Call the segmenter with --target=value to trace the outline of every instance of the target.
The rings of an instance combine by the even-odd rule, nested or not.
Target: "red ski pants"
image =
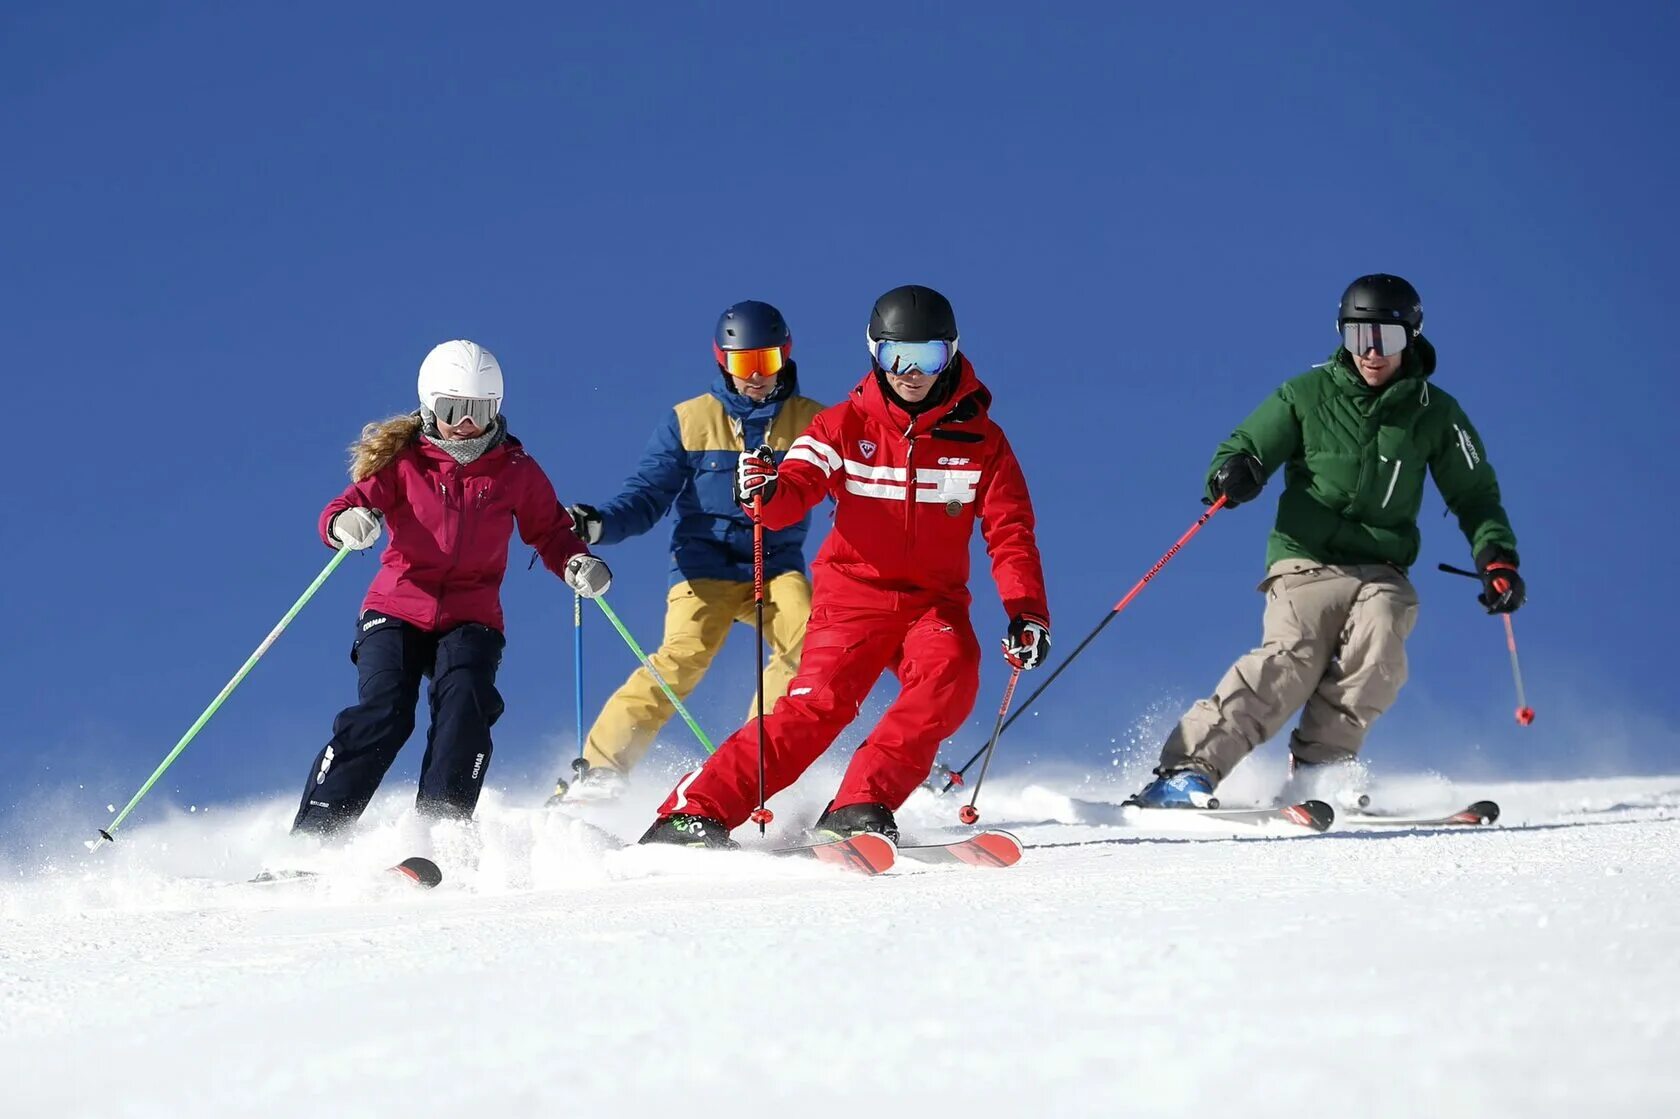
[[[765,799],[791,785],[826,750],[853,719],[883,671],[892,670],[900,682],[901,692],[856,752],[834,798],[833,807],[875,802],[896,810],[929,775],[940,743],[967,720],[978,692],[980,647],[969,622],[967,604],[883,594],[894,606],[875,608],[823,605],[820,594],[809,623],[799,669],[773,711],[765,716]],[[685,776],[659,810],[660,817],[681,813],[713,817],[732,829],[747,821],[758,800],[758,730],[755,719],[727,739],[699,769]]]

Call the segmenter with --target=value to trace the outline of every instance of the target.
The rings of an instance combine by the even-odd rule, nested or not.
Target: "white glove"
[[[605,593],[609,589],[612,577],[609,567],[601,560],[593,555],[583,554],[572,557],[567,563],[564,581],[582,597],[593,598]]]
[[[381,511],[351,506],[335,515],[329,526],[329,533],[342,549],[359,550],[371,547],[379,538],[383,517]]]

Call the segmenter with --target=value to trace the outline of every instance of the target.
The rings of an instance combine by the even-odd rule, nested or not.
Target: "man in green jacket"
[[[1338,320],[1343,342],[1327,362],[1282,384],[1217,450],[1207,481],[1207,498],[1234,507],[1258,497],[1267,479],[1281,466],[1286,480],[1268,546],[1263,643],[1233,664],[1211,697],[1196,702],[1167,739],[1154,780],[1128,802],[1147,807],[1206,807],[1215,787],[1250,751],[1276,734],[1299,709],[1301,718],[1289,741],[1294,774],[1348,772],[1373,721],[1392,705],[1408,674],[1404,643],[1416,620],[1419,601],[1406,573],[1420,553],[1419,513],[1428,472],[1470,544],[1484,586],[1480,600],[1490,613],[1511,613],[1525,601],[1516,544],[1479,437],[1457,401],[1429,383],[1437,355],[1421,332],[1422,302],[1412,285],[1397,276],[1378,274],[1356,279],[1343,295]]]

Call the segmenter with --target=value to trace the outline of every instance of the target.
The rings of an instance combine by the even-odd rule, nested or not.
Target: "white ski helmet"
[[[436,412],[435,401],[440,397],[454,397],[493,400],[499,413],[503,396],[503,373],[495,356],[478,344],[467,340],[454,340],[440,344],[431,350],[421,364],[418,376],[418,395],[422,407],[429,411]]]

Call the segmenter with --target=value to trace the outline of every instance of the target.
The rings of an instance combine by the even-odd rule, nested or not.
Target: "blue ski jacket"
[[[671,541],[672,583],[696,579],[753,580],[753,534],[751,518],[734,500],[734,476],[739,454],[768,442],[779,461],[824,405],[798,394],[796,365],[790,361],[783,374],[789,387],[781,399],[758,404],[728,388],[721,375],[709,393],[678,403],[652,434],[635,473],[626,480],[622,493],[598,508],[602,521],[601,545],[616,543],[647,532],[674,506],[675,518]],[[809,514],[791,527],[765,533],[766,579],[791,571],[805,572],[804,544],[810,521]]]

